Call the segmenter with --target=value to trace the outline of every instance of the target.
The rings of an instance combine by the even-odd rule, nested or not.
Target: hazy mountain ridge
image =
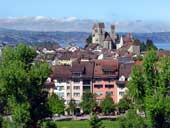
[[[63,31],[68,32],[72,31],[87,32],[91,32],[91,29],[94,23],[99,22],[105,22],[105,27],[107,31],[110,31],[110,26],[112,23],[116,25],[116,31],[123,32],[135,32],[140,33],[159,32],[166,32],[170,31],[170,24],[169,22],[157,21],[145,21],[141,20],[127,21],[122,21],[116,20],[108,22],[100,20],[90,19],[80,19],[75,17],[55,18],[41,16],[25,17],[16,17],[0,18],[0,28],[13,29],[18,30],[37,31],[47,31],[45,32],[52,31]]]
[[[5,43],[15,44],[19,42],[24,42],[30,44],[30,43],[43,42],[56,42],[60,44],[60,45],[64,45],[70,43],[75,43],[79,45],[79,46],[83,46],[85,43],[86,38],[92,33],[84,32],[63,32],[59,31],[51,32],[47,32],[29,31],[24,31],[18,30],[6,29],[0,28],[0,42],[7,42]],[[132,33],[132,35],[136,38],[142,40],[140,41],[144,41],[148,39],[152,39],[155,43],[170,43],[170,32],[161,32],[157,33]],[[122,35],[127,33],[119,33],[119,35]]]

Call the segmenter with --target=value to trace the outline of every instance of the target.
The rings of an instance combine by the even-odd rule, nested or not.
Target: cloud
[[[98,22],[102,22],[100,21],[88,19],[79,19],[75,17],[71,16],[72,17],[58,18],[52,18],[43,16],[39,16],[29,17],[24,16],[22,17],[16,17],[0,18],[0,28],[4,28],[20,30],[24,30],[43,31],[76,31],[91,32],[92,27],[94,23]],[[121,32],[146,32],[165,32],[170,31],[170,23],[168,22],[155,22],[157,21],[150,22],[146,22],[139,19],[140,20],[132,21],[116,21],[112,22],[116,25],[116,31]],[[109,31],[110,31],[110,25],[113,24],[109,22],[105,22],[106,30]]]

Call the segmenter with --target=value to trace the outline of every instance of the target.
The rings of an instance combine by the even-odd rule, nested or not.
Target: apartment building
[[[116,90],[117,92],[116,85],[116,81],[118,77],[118,61],[113,59],[107,59],[105,60],[95,60],[94,75],[93,86],[93,90],[92,90],[95,95],[96,93],[96,99],[99,104],[107,95],[108,95],[112,97],[114,102],[117,100],[117,95]]]

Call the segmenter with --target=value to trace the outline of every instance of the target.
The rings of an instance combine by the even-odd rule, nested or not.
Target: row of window
[[[106,95],[113,96],[113,91],[108,91],[107,90]],[[96,95],[99,96],[103,95],[103,92],[96,92]]]
[[[55,86],[55,89],[60,91],[64,90],[64,86]],[[80,90],[80,86],[74,86],[73,89],[76,90]],[[67,90],[71,89],[70,88],[70,86],[67,86]]]
[[[80,93],[73,93],[73,96],[78,97],[80,97]],[[71,96],[71,93],[67,93],[67,96]]]
[[[113,96],[113,91],[108,91],[107,90],[106,95]],[[124,96],[125,94],[125,92],[124,91],[120,91],[119,94],[120,96]],[[80,93],[73,93],[73,96],[78,97],[80,97]],[[61,96],[59,97],[64,97],[64,93],[63,92],[61,93],[57,93],[57,95]],[[99,96],[103,95],[103,92],[96,92],[96,95]],[[71,96],[71,93],[67,93],[67,96]]]
[[[94,84],[94,88],[95,88],[99,89],[104,87],[104,86],[100,84],[96,84],[95,86]],[[114,88],[114,85],[105,85],[105,88],[111,89]]]
[[[113,91],[106,91],[106,95],[113,96]],[[124,96],[125,94],[125,92],[124,91],[120,91],[119,94],[120,96]],[[103,92],[96,92],[96,95],[99,96],[103,95]]]

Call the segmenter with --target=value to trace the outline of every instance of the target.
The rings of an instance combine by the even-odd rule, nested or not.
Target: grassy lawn
[[[89,127],[89,123],[86,119],[86,121],[57,121],[56,123],[58,127],[59,128],[91,128]],[[115,121],[104,120],[105,121],[102,121],[104,126],[106,127],[104,128],[118,128],[118,123],[119,122]]]

